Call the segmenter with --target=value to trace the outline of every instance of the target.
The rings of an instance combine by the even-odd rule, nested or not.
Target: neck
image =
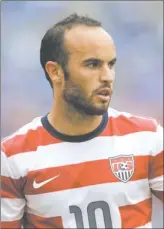
[[[102,118],[102,116],[98,115],[93,116],[85,114],[86,113],[81,113],[77,111],[72,107],[64,102],[55,101],[51,110],[51,111],[48,116],[48,119],[51,125],[60,133],[72,136],[87,134],[87,133],[91,132],[97,128],[101,122]]]

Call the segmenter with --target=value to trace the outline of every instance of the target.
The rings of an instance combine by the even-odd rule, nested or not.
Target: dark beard
[[[104,104],[104,107],[97,107],[93,105],[92,106],[92,101],[94,94],[94,93],[88,98],[87,98],[82,90],[70,80],[69,79],[66,83],[66,86],[64,90],[63,91],[63,97],[65,101],[68,105],[69,103],[70,110],[71,108],[73,109],[77,112],[84,115],[90,115],[88,116],[98,115],[102,115],[107,111],[109,104],[107,105]]]

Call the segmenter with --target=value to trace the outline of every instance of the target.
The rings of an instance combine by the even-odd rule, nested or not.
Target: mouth
[[[101,89],[98,93],[98,95],[106,96],[110,96],[111,94],[111,89],[107,88],[103,88],[105,89]]]
[[[112,92],[111,89],[107,88],[103,88],[105,89],[102,89],[97,93],[98,97],[105,101],[108,101],[110,97]]]

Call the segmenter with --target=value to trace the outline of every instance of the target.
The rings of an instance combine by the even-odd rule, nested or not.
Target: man
[[[83,17],[73,14],[47,31],[41,43],[40,58],[42,66],[53,90],[53,103],[51,111],[44,117],[37,118],[17,131],[12,135],[4,139],[2,143],[2,228],[20,228],[22,224],[26,228],[137,228],[142,227],[151,229],[151,216],[152,208],[151,204],[152,192],[162,201],[163,179],[162,128],[155,120],[138,117],[109,108],[115,74],[116,52],[114,43],[110,35],[103,29],[98,21],[87,17]]]

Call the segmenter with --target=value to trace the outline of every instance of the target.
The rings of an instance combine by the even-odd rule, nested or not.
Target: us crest
[[[114,175],[120,180],[126,183],[132,176],[134,172],[134,159],[133,155],[120,155],[122,156],[110,157],[109,160],[111,169]]]

